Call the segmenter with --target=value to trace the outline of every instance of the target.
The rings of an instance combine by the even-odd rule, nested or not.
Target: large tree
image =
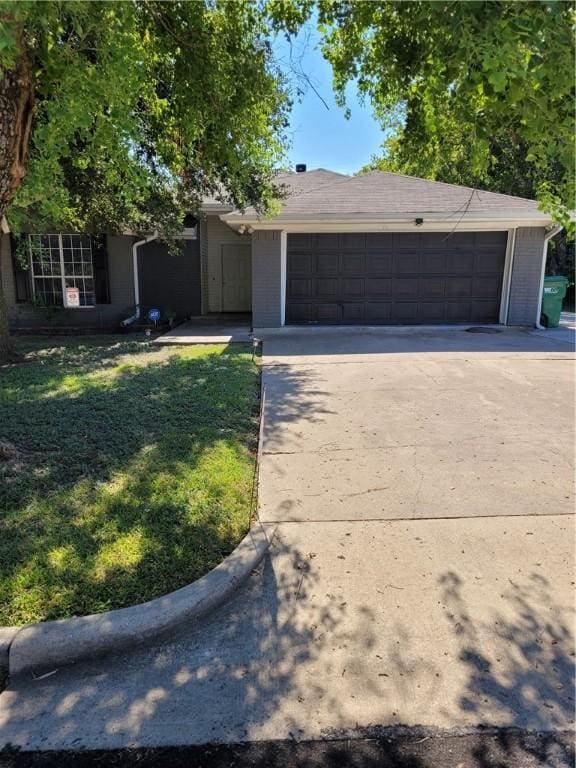
[[[226,195],[236,206],[254,205],[264,209],[273,197],[272,172],[284,156],[283,136],[290,104],[280,73],[275,69],[266,36],[268,21],[255,3],[212,0],[189,2],[84,2],[80,1],[12,2],[0,0],[0,219],[5,216],[13,232],[25,226],[53,226],[77,231],[107,229],[142,231],[159,230],[168,235],[180,227],[185,212],[195,208],[203,194]],[[0,356],[9,350],[6,308],[0,285]]]
[[[333,67],[335,89],[341,105],[346,106],[345,89],[354,80],[361,95],[369,99],[384,128],[402,128],[401,140],[404,156],[418,157],[435,176],[437,168],[446,163],[446,134],[455,130],[465,138],[466,163],[477,177],[486,173],[493,160],[492,138],[505,131],[514,132],[539,177],[535,192],[542,206],[564,224],[569,226],[569,212],[574,206],[574,5],[561,1],[514,2],[497,0],[466,1],[450,0],[397,2],[386,0],[359,2],[352,0],[268,0],[268,9],[277,27],[292,35],[316,12],[324,55]],[[552,178],[547,174],[553,163],[558,171]]]

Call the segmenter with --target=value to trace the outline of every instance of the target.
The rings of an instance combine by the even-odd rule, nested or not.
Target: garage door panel
[[[394,250],[403,250],[407,249],[416,250],[420,248],[421,244],[421,233],[393,233]]]
[[[418,292],[419,296],[426,298],[444,298],[445,292],[445,279],[442,277],[421,277],[419,280]]]
[[[418,309],[419,305],[418,302],[395,302],[393,311],[394,321],[400,324],[416,324],[418,321]]]
[[[365,293],[365,278],[343,278],[340,283],[340,292],[343,298],[354,297],[356,298],[363,297]]]
[[[447,252],[446,261],[446,272],[449,274],[471,274],[474,270],[475,262],[474,251],[462,252],[455,250]]]
[[[337,298],[339,291],[339,280],[336,278],[317,278],[315,281],[315,288],[314,295],[318,297],[327,298]]]
[[[366,277],[366,293],[369,298],[376,298],[385,296],[387,297],[392,295],[392,278],[384,278]]]
[[[337,233],[301,235],[288,235],[287,316],[288,322],[395,324],[471,323],[491,323],[498,322],[507,237],[505,232],[425,233],[386,233]]]
[[[371,302],[366,305],[366,321],[371,324],[390,323],[392,316],[392,302]]]
[[[366,246],[367,250],[371,250],[388,251],[392,252],[394,248],[394,235],[391,233],[366,233]]]
[[[420,238],[420,247],[423,249],[437,249],[443,251],[447,250],[446,249],[447,234],[443,232],[431,232],[427,233],[421,233]]]
[[[433,250],[431,251],[422,251],[420,255],[420,274],[433,274],[444,273],[446,269],[446,254],[447,253]]]
[[[311,254],[305,254],[293,253],[288,256],[287,264],[288,274],[311,274],[313,271],[313,258]]]
[[[491,318],[498,312],[499,302],[497,301],[473,301],[470,320],[472,322],[480,323],[491,322]]]
[[[393,280],[393,295],[399,298],[416,298],[418,295],[418,277],[412,278],[397,278]]]
[[[393,270],[393,256],[392,252],[376,253],[367,252],[366,257],[366,270],[368,275],[390,275]]]
[[[445,321],[445,305],[443,301],[434,302],[424,301],[419,303],[418,308],[418,322],[425,324],[442,323]]]
[[[286,315],[288,322],[309,322],[313,320],[311,304],[305,303],[287,303],[286,310]]]
[[[394,255],[394,271],[400,274],[409,274],[418,275],[420,271],[420,260],[418,252],[401,252]]]
[[[324,234],[318,234],[313,236],[315,239],[314,247],[319,250],[326,250],[337,251],[339,248],[339,235],[334,233],[326,233]]]
[[[477,273],[497,273],[502,271],[504,266],[504,254],[494,251],[477,251],[475,255],[475,260],[474,271]]]
[[[340,235],[340,245],[343,250],[365,250],[366,246],[366,234],[362,233],[345,233]]]
[[[337,275],[339,272],[339,257],[337,253],[331,253],[327,254],[323,253],[318,253],[316,259],[316,272],[321,275]]]
[[[443,239],[443,246],[449,250],[456,249],[473,249],[477,242],[477,233],[473,232],[453,232],[448,235],[444,234]]]
[[[308,251],[315,246],[313,246],[314,235],[307,233],[295,233],[290,235],[290,246],[291,250],[297,250]]]
[[[316,305],[316,320],[319,322],[340,322],[341,317],[340,313],[341,309],[341,305],[336,303],[324,303]]]
[[[495,247],[500,252],[505,252],[507,241],[507,232],[505,231],[496,232],[491,232],[473,233],[475,238],[475,245],[478,247]]]
[[[447,298],[472,297],[472,292],[473,282],[472,277],[457,276],[459,277],[447,277],[445,283],[445,294]]]
[[[501,289],[501,279],[496,276],[485,276],[481,277],[474,277],[472,283],[472,294],[476,297],[497,299],[500,297]]]
[[[364,273],[366,270],[366,257],[364,253],[344,253],[342,256],[342,271],[347,274],[353,274]]]
[[[472,305],[470,301],[450,301],[446,303],[446,323],[463,323],[471,321],[471,307]]]
[[[360,323],[365,321],[365,303],[352,303],[344,302],[341,307],[342,315],[342,322]]]
[[[293,298],[311,298],[313,294],[312,291],[313,281],[309,279],[290,278],[288,287],[289,295]]]

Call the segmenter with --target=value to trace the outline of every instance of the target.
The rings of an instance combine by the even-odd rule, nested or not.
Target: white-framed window
[[[68,234],[30,234],[28,237],[33,293],[35,300],[46,306],[61,306],[69,308],[91,307],[95,305],[94,274],[91,237],[86,235]]]

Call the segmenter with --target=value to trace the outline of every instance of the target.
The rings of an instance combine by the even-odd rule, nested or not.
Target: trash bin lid
[[[556,283],[565,284],[569,282],[568,278],[564,276],[545,276],[544,281],[546,283]]]

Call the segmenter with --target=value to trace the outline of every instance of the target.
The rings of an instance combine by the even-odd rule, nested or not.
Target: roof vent
[[[306,172],[307,168],[306,164],[296,164],[295,169],[297,174],[298,173],[302,173]]]

